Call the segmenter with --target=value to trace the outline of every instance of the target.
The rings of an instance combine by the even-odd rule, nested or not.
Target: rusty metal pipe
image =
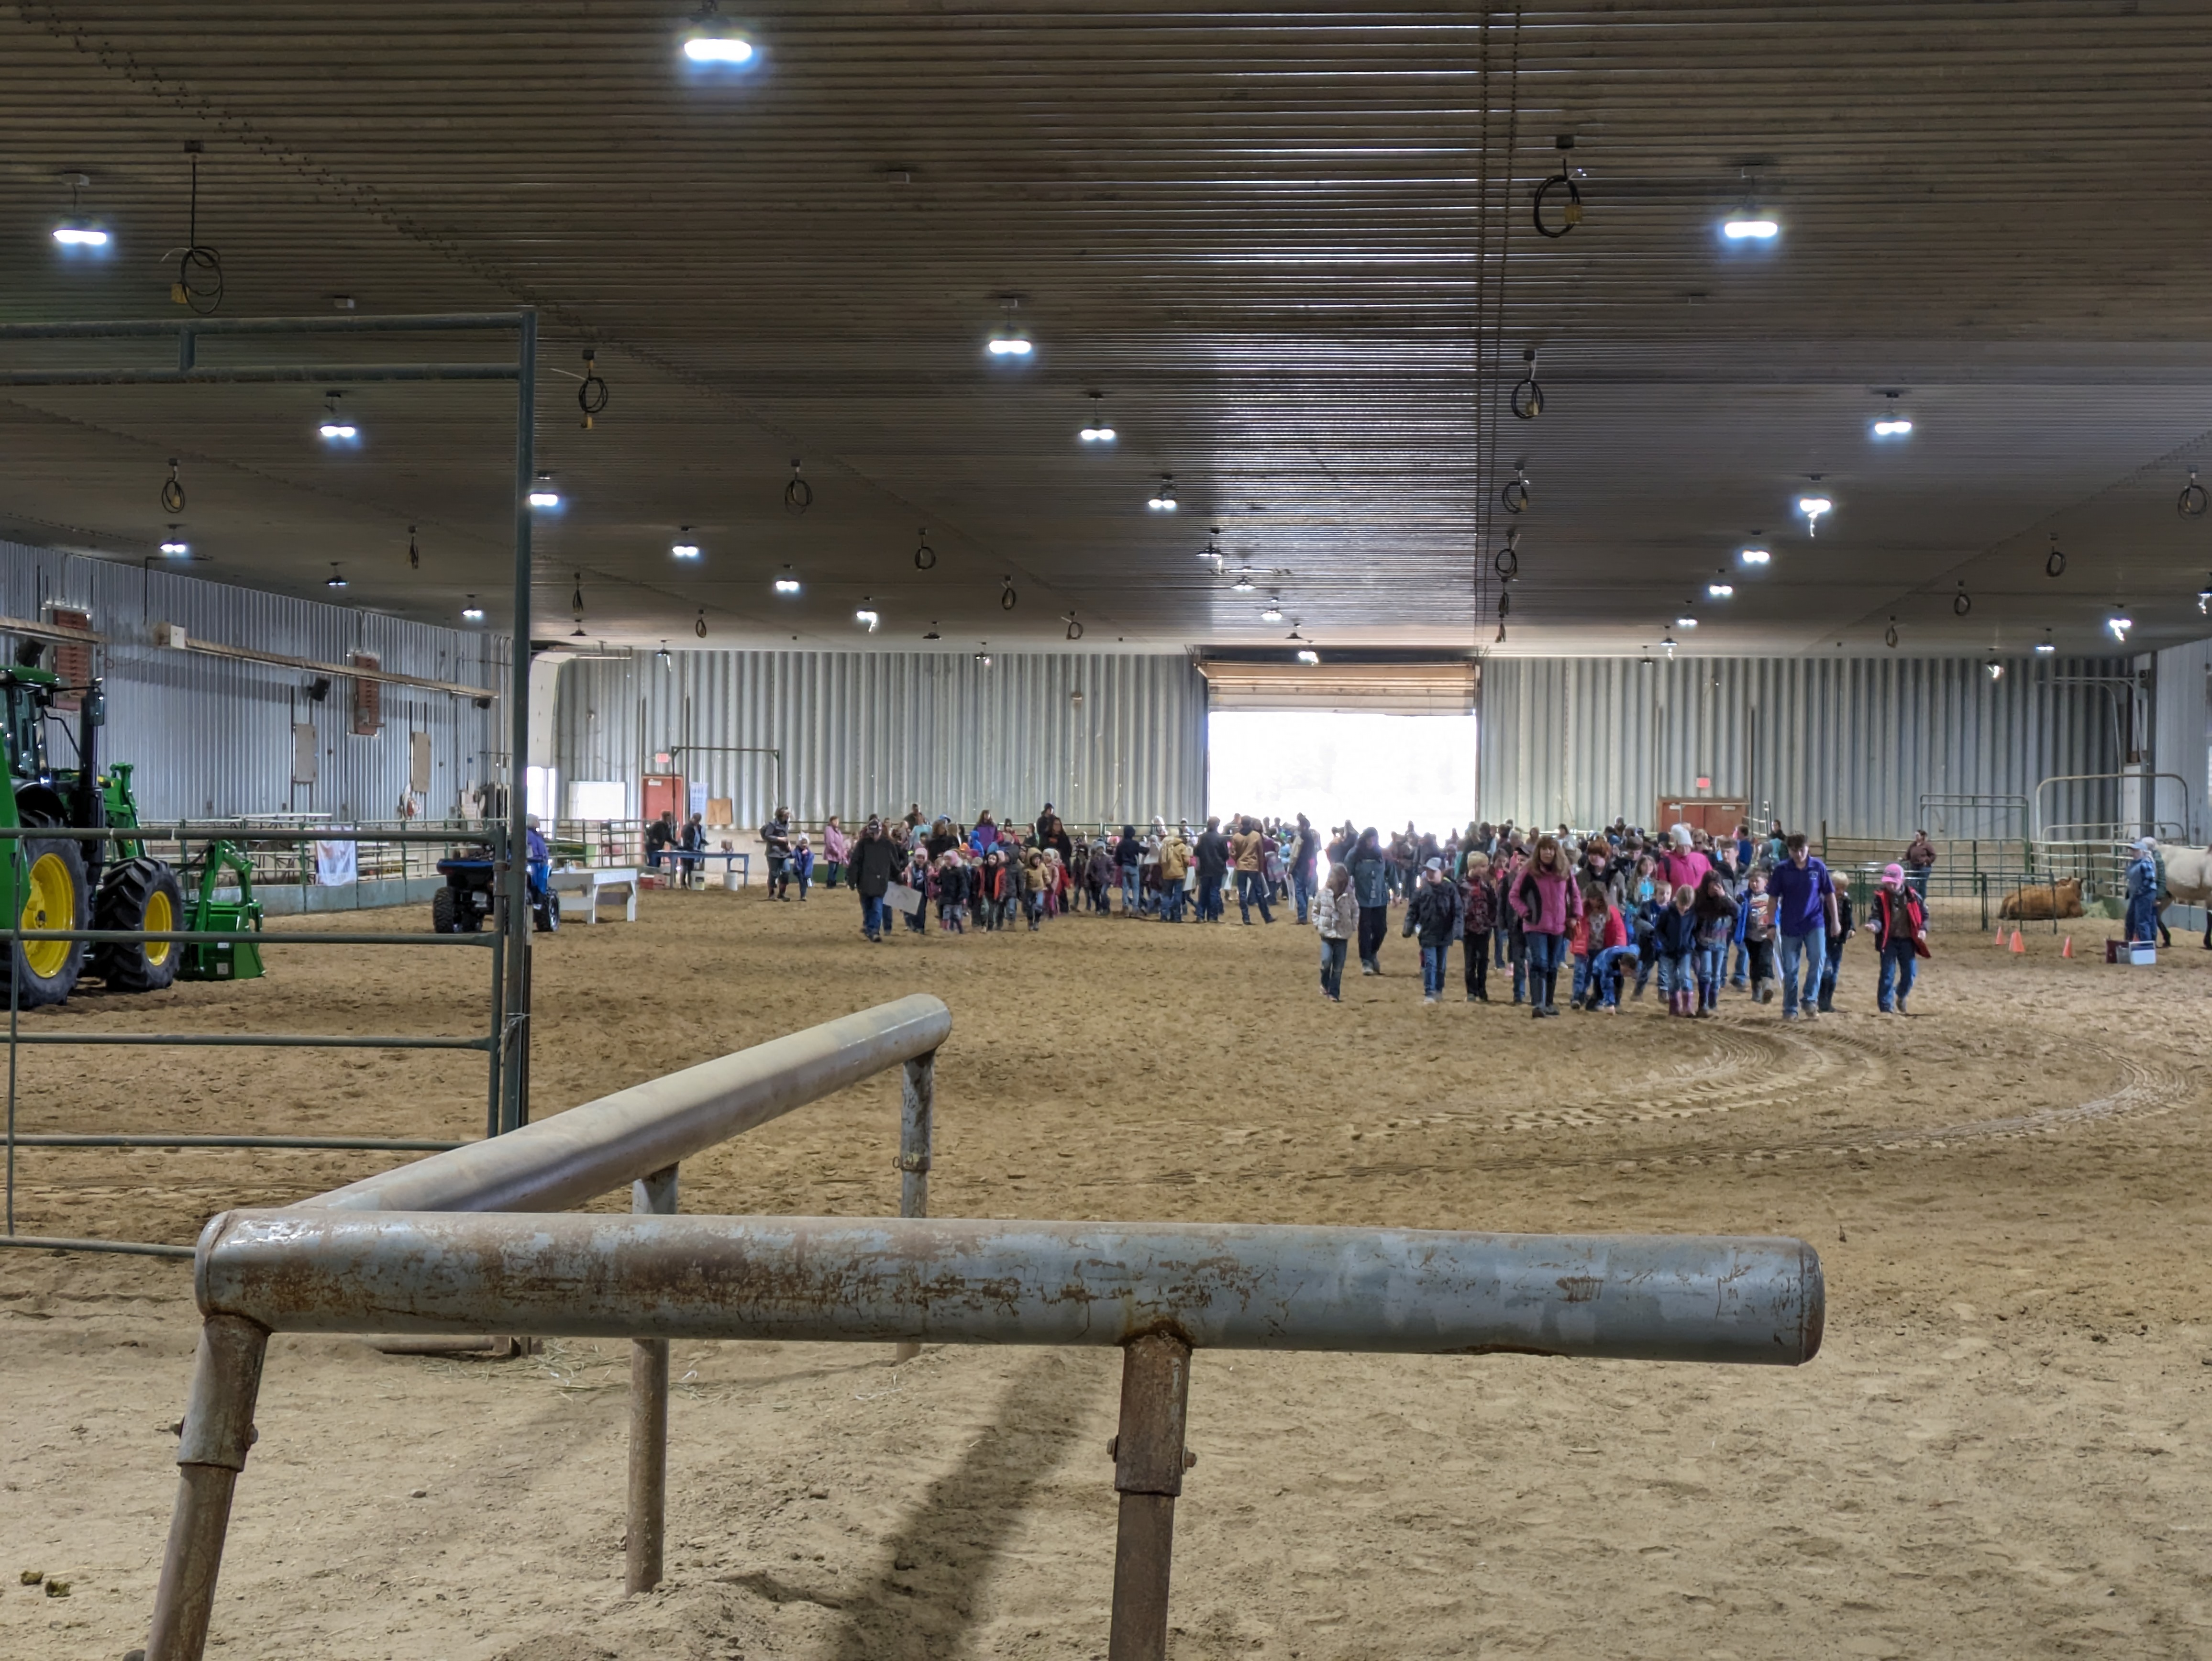
[[[564,1336],[1118,1345],[1150,1331],[1174,1331],[1194,1347],[1441,1354],[1516,1352],[1609,1359],[1796,1365],[1816,1354],[1825,1313],[1818,1254],[1802,1240],[1773,1238],[1514,1235],[1245,1225],[1118,1224],[923,1219],[884,1220],[362,1213],[299,1209],[228,1213],[211,1220],[200,1240],[195,1283],[203,1311],[240,1315],[275,1331],[514,1332]]]
[[[235,1482],[256,1435],[252,1424],[269,1333],[265,1329],[234,1316],[215,1314],[204,1323],[177,1457],[181,1481],[158,1584],[146,1661],[201,1661],[205,1646]]]
[[[466,1212],[556,1210],[587,1201],[893,1066],[935,1050],[950,1033],[951,1013],[938,998],[917,994],[636,1086],[515,1130],[384,1173],[301,1202],[300,1208]]]
[[[927,1216],[929,1175],[933,1161],[934,1052],[908,1061],[903,1066],[901,1149],[896,1164],[902,1174],[900,1216],[908,1219]],[[921,1344],[907,1340],[895,1346],[894,1365],[901,1365],[919,1356]]]
[[[1175,1507],[1186,1469],[1194,1463],[1185,1442],[1191,1347],[1174,1334],[1156,1332],[1137,1338],[1125,1347],[1118,1433],[1109,1451],[1115,1462],[1115,1486],[1120,1496],[1108,1661],[1166,1661],[1170,1585]]]
[[[633,1595],[653,1590],[663,1576],[669,1380],[669,1342],[664,1338],[641,1338],[633,1343],[628,1470],[628,1520],[625,1543],[626,1593]],[[678,1168],[672,1165],[633,1183],[633,1214],[672,1215],[678,1208]]]

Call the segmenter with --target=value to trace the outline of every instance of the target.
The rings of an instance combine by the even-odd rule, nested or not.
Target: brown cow
[[[2081,902],[2081,882],[2077,879],[2067,879],[2051,884],[2024,885],[2002,896],[1997,915],[2001,919],[2039,920],[2080,917],[2084,915]]]

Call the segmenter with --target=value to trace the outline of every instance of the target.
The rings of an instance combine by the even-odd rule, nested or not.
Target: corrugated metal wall
[[[703,745],[678,769],[719,797],[733,797],[738,825],[758,824],[776,804],[775,769],[766,756],[714,754],[711,746],[776,747],[782,751],[784,801],[805,821],[836,812],[850,822],[872,812],[903,812],[910,802],[967,820],[981,809],[1028,819],[1048,800],[1071,822],[1203,814],[1206,774],[1205,682],[1184,656],[997,653],[988,667],[969,654],[679,651],[664,666],[648,652],[629,660],[577,660],[562,672],[556,756],[564,788],[577,780],[620,781],[630,788],[629,812],[637,811],[636,781],[655,754]]]
[[[2126,673],[2119,660],[2004,658],[2002,678],[1990,680],[1980,659],[1877,658],[1680,659],[1644,666],[1638,659],[1491,659],[1483,666],[1479,799],[1483,817],[1524,824],[1648,822],[1661,794],[1693,794],[1697,777],[1711,778],[1710,795],[1749,798],[1752,812],[1769,812],[1793,826],[1867,837],[1908,836],[1918,822],[1920,795],[1936,793],[2033,793],[2044,777],[2113,770],[2118,753],[2110,701],[2098,687],[2051,684],[2051,678]],[[2048,818],[2111,818],[2118,793],[2109,785],[2057,788],[2045,797]],[[1986,833],[1955,815],[1953,834]]]
[[[286,811],[326,812],[342,818],[392,818],[409,777],[410,731],[431,733],[433,768],[423,810],[434,818],[453,813],[464,790],[505,765],[500,724],[504,699],[480,710],[470,700],[391,684],[383,687],[383,731],[374,737],[352,735],[349,691],[341,681],[319,704],[305,695],[310,672],[155,648],[149,631],[157,620],[180,624],[192,638],[342,665],[356,651],[375,654],[389,671],[501,688],[504,638],[410,623],[366,611],[210,582],[171,572],[0,541],[0,614],[46,622],[56,605],[83,610],[110,642],[95,654],[108,691],[104,757],[131,763],[142,810],[153,818],[219,816]],[[314,724],[320,754],[315,785],[292,785],[294,722]]]
[[[2191,843],[2203,846],[2212,835],[2212,640],[2205,640],[2155,654],[2154,758],[2156,770],[2181,775],[2189,783],[2187,836]],[[2157,797],[2158,817],[2179,818],[2184,810],[2171,784],[2162,784]]]

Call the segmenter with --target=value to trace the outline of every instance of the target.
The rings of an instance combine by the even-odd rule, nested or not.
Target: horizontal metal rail
[[[20,1235],[0,1235],[0,1247],[137,1256],[190,1261],[195,1256],[194,1247],[149,1243]]]
[[[569,1214],[359,1214],[239,1211],[214,1219],[201,1238],[195,1286],[203,1314],[238,1316],[270,1332],[514,1332],[552,1336],[1120,1346],[1153,1330],[1171,1331],[1194,1348],[1461,1354],[1511,1353],[1632,1360],[1800,1365],[1818,1352],[1824,1319],[1823,1275],[1814,1250],[1794,1238],[1547,1236],[1270,1226]]]
[[[0,940],[132,942],[169,941],[183,943],[250,942],[257,945],[307,943],[401,946],[442,945],[496,946],[500,937],[492,934],[444,934],[429,931],[416,934],[349,932],[152,931],[76,929],[69,930],[34,930],[0,928]]]
[[[20,840],[150,840],[167,842],[225,840],[246,842],[352,842],[489,844],[504,834],[505,826],[487,826],[480,831],[460,829],[338,829],[317,826],[292,827],[248,823],[213,821],[177,821],[100,827],[19,826],[0,828],[0,842]]]
[[[301,1136],[180,1133],[37,1133],[15,1136],[17,1147],[184,1148],[249,1148],[315,1151],[343,1150],[437,1153],[474,1145],[467,1141],[357,1136]]]
[[[915,994],[649,1081],[490,1139],[301,1202],[300,1207],[393,1211],[487,1211],[558,1210],[652,1175],[714,1145],[900,1063],[933,1053],[950,1034],[951,1014],[935,996]]]
[[[21,1045],[128,1045],[200,1047],[339,1048],[489,1050],[495,1041],[490,1037],[328,1035],[246,1034],[100,1033],[22,1032],[12,1041]]]

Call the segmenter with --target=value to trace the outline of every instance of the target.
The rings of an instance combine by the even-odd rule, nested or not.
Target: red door
[[[678,775],[647,773],[641,776],[641,818],[648,822],[659,818],[664,812],[674,811],[679,824],[684,820],[687,799],[684,779]]]

